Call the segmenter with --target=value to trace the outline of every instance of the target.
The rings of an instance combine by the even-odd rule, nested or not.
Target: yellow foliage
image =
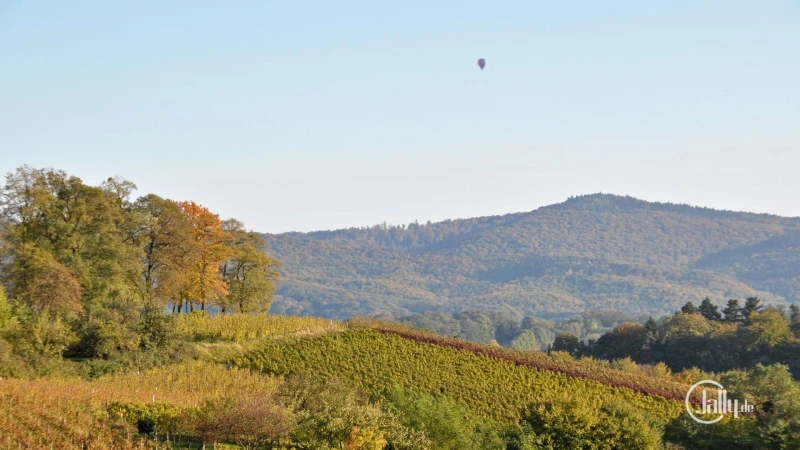
[[[177,316],[175,325],[178,332],[194,340],[223,340],[244,343],[265,338],[293,335],[310,335],[346,329],[342,323],[326,319],[311,317],[285,316],[261,314],[244,314],[218,315],[212,316],[196,313]]]

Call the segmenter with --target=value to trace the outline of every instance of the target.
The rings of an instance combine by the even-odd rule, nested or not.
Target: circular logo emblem
[[[703,380],[694,384],[689,390],[686,395],[685,399],[685,403],[686,409],[692,419],[699,423],[704,424],[712,424],[717,422],[721,420],[724,416],[724,414],[720,414],[720,416],[712,420],[703,420],[699,418],[693,413],[691,405],[690,400],[691,395],[695,388],[702,385],[708,384],[712,385],[721,390],[724,390],[724,387],[719,383],[712,380]]]

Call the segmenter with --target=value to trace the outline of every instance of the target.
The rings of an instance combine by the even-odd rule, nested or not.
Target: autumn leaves
[[[252,312],[269,310],[278,275],[278,261],[264,252],[265,242],[261,236],[248,230],[237,220],[223,220],[208,209],[192,201],[177,202],[151,194],[131,199],[136,186],[125,180],[110,178],[99,186],[86,185],[81,179],[53,169],[36,169],[26,166],[8,174],[0,192],[0,271],[12,302],[14,319],[3,333],[33,353],[53,355],[106,356],[150,346],[152,342],[162,342],[169,327],[162,319],[168,307],[176,314],[214,306],[223,312]]]
[[[185,303],[191,311],[196,303],[204,311],[207,304],[218,306],[223,313],[232,309],[241,312],[268,310],[277,278],[277,261],[263,251],[264,241],[258,234],[245,231],[242,223],[234,219],[224,221],[206,208],[191,201],[177,202],[185,222],[184,233],[179,239],[183,244],[175,247],[178,252],[178,272],[183,275],[178,284],[178,296],[170,297],[179,313]]]

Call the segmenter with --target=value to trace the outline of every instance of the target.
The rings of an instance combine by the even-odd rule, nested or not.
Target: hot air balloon
[[[480,58],[479,60],[478,58],[478,66],[479,66],[481,70],[483,70],[486,64],[486,62],[484,58]]]

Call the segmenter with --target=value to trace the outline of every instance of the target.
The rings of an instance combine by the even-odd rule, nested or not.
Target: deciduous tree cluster
[[[708,298],[704,299],[698,308],[690,301],[673,315],[664,317],[657,321],[651,318],[643,325],[636,323],[625,323],[596,339],[584,343],[571,334],[560,334],[553,345],[554,350],[568,351],[574,355],[586,355],[611,360],[630,358],[636,362],[649,364],[664,363],[675,372],[696,367],[705,371],[720,372],[736,369],[752,369],[758,364],[769,365],[779,363],[788,366],[796,378],[800,376],[800,307],[794,304],[790,306],[788,313],[782,309],[773,307],[764,307],[758,297],[749,297],[742,303],[736,299],[730,299],[722,310]]]
[[[209,209],[191,201],[174,201],[150,194],[133,199],[135,184],[118,178],[109,178],[99,186],[86,185],[81,179],[58,170],[33,168],[25,166],[7,175],[0,193],[0,268],[9,299],[0,302],[0,338],[9,340],[18,354],[53,356],[69,355],[107,358],[117,354],[164,345],[169,342],[169,324],[164,312],[181,313],[213,306],[224,312],[252,312],[269,310],[278,275],[278,261],[265,252],[263,239],[235,219],[223,220]]]

